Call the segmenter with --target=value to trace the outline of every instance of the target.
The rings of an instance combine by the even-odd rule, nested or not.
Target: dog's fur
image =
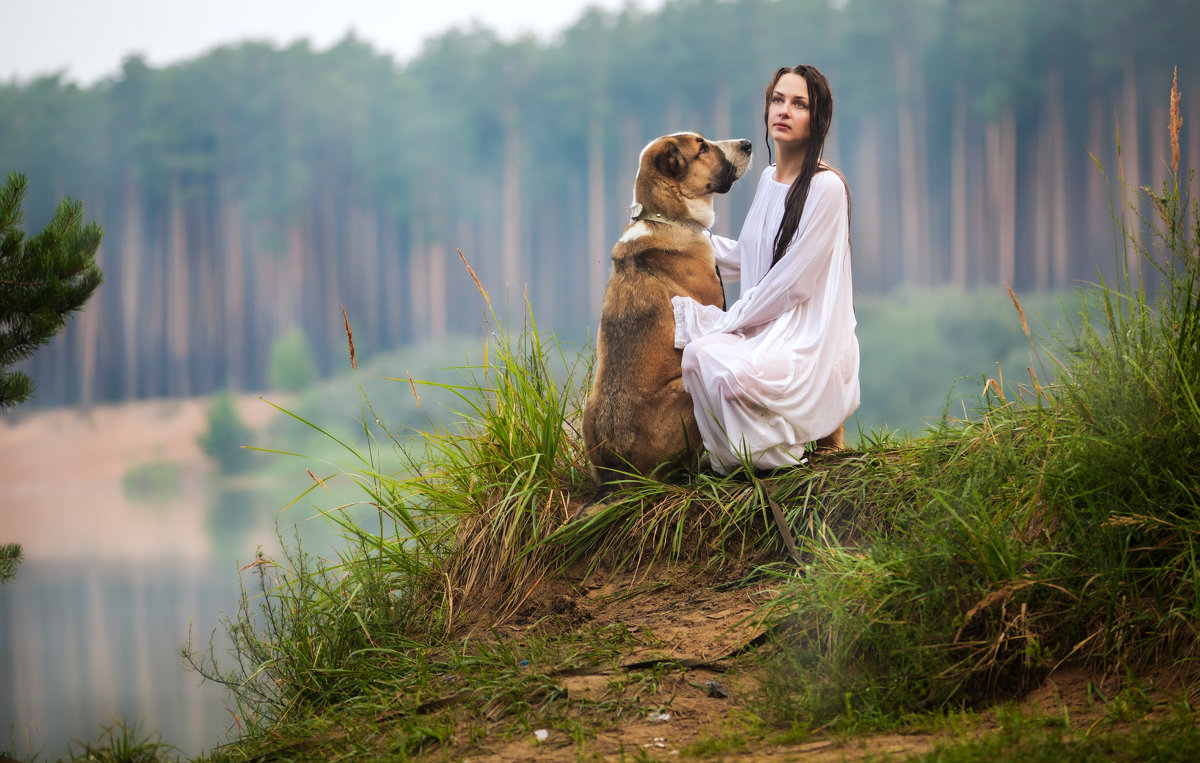
[[[708,141],[699,133],[689,132],[659,137],[642,150],[634,192],[633,218],[612,250],[613,269],[605,293],[597,342],[597,361],[593,389],[584,409],[583,440],[597,486],[596,501],[606,492],[611,481],[632,470],[649,475],[665,465],[669,468],[694,463],[701,444],[690,395],[682,388],[681,351],[674,348],[675,324],[671,298],[680,294],[706,304],[724,306],[723,288],[716,270],[712,246],[703,231],[714,223],[713,194],[727,192],[750,166],[751,145],[749,140]]]

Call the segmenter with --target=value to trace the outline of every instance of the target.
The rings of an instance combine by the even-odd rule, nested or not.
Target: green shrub
[[[316,378],[316,369],[309,340],[302,329],[294,328],[274,342],[270,352],[269,371],[269,380],[274,389],[289,393],[299,392],[308,387]]]
[[[965,290],[948,288],[903,291],[885,296],[864,296],[856,299],[857,334],[861,353],[861,405],[854,418],[863,431],[885,428],[916,434],[937,423],[944,413],[961,418],[965,403],[969,410],[981,390],[982,378],[1003,376],[1006,382],[1030,380],[1028,367],[1040,376],[1044,373],[1035,359],[1012,300],[1003,286]],[[1054,318],[1075,311],[1076,295],[1043,294],[1020,298],[1039,343],[1050,341],[1063,331]]]
[[[168,504],[178,496],[180,489],[180,471],[178,462],[167,460],[156,460],[133,465],[126,472],[123,478],[123,493],[132,500],[161,505]]]
[[[229,473],[241,471],[248,467],[250,462],[250,452],[243,447],[252,442],[254,433],[241,419],[236,408],[236,402],[232,394],[225,392],[215,397],[209,410],[207,430],[198,438],[198,442],[204,453],[215,460],[221,471]]]

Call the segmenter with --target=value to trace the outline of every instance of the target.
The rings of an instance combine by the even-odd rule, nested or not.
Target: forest
[[[40,230],[63,195],[78,199],[107,232],[98,255],[107,282],[63,334],[28,363],[43,407],[264,388],[270,347],[289,332],[304,331],[323,374],[345,357],[344,305],[360,355],[480,330],[484,306],[458,255],[460,251],[487,289],[522,314],[526,300],[541,326],[586,344],[598,318],[610,248],[627,220],[637,153],[653,136],[685,129],[755,141],[755,170],[718,204],[717,234],[735,235],[767,153],[762,124],[763,86],[775,68],[804,62],[823,69],[835,90],[835,117],[827,159],[844,171],[852,190],[855,285],[864,296],[927,288],[1010,284],[1021,293],[1062,293],[1114,266],[1114,216],[1141,186],[1160,187],[1168,172],[1167,98],[1175,72],[1182,92],[1184,165],[1200,160],[1200,53],[1194,43],[1200,8],[1194,0],[788,0],[670,0],[659,10],[590,11],[554,39],[503,40],[486,27],[460,28],[430,40],[412,60],[400,63],[351,35],[326,50],[246,41],[157,69],[134,55],[110,78],[83,88],[57,75],[0,84],[0,173],[26,173],[25,230]]]

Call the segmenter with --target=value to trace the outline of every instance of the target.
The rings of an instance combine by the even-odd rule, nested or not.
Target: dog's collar
[[[665,217],[661,212],[647,212],[641,203],[634,203],[631,207],[630,211],[631,217],[631,222],[638,221],[651,222],[689,228],[700,231],[705,228],[699,223],[692,220],[676,220]]]

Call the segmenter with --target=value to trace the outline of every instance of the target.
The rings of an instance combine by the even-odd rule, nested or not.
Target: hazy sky
[[[69,80],[88,85],[118,72],[122,58],[138,52],[154,67],[198,56],[218,45],[252,39],[284,45],[303,38],[323,50],[352,30],[375,48],[405,62],[419,51],[422,41],[454,27],[464,26],[474,19],[508,39],[529,31],[544,39],[578,20],[588,6],[616,10],[629,5],[648,10],[662,7],[662,0],[447,0],[151,0],[0,0],[0,81],[27,80],[42,73],[64,72]]]

